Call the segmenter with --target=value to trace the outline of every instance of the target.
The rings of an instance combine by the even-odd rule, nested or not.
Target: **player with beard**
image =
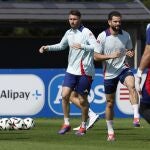
[[[114,113],[113,111],[114,107],[114,102],[117,86],[119,81],[124,85],[126,86],[129,91],[129,98],[133,108],[134,116],[133,124],[136,128],[140,126],[138,107],[138,95],[135,88],[135,79],[133,74],[129,67],[125,62],[126,56],[133,57],[134,53],[129,33],[121,29],[121,24],[122,16],[119,12],[115,11],[112,11],[108,16],[108,20],[109,28],[98,35],[97,41],[99,42],[101,46],[97,49],[95,50],[94,59],[97,61],[103,61],[104,77],[104,84],[106,100],[106,122],[108,131],[108,135],[107,140],[110,141],[114,141],[115,139],[115,135],[113,127],[113,123]],[[120,56],[118,58],[114,58],[108,57],[114,52],[118,52],[116,51],[120,52]]]

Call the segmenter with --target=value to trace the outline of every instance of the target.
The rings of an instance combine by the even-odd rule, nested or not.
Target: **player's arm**
[[[139,70],[141,70],[143,72],[145,68],[147,68],[150,63],[150,45],[146,45],[145,48],[143,56],[142,55],[141,61],[139,66]]]
[[[117,50],[114,52],[110,54],[103,54],[104,49],[104,45],[106,38],[106,36],[104,32],[103,32],[101,33],[100,33],[97,39],[97,43],[99,43],[95,46],[94,53],[94,60],[97,61],[101,61],[110,59],[114,59],[120,57],[121,56],[121,52],[118,50]]]
[[[131,57],[135,56],[134,55],[134,51],[132,41],[129,33],[125,33],[127,34],[127,40],[128,38],[126,45],[126,54],[125,52],[126,56]]]
[[[97,61],[101,61],[110,59],[114,59],[120,57],[121,54],[120,51],[115,51],[117,52],[114,52],[111,54],[106,55],[95,52],[94,53],[94,60]]]
[[[126,49],[126,56],[131,57],[135,56],[133,55],[135,54],[133,49]]]
[[[142,74],[145,69],[147,68],[150,63],[150,24],[147,25],[146,34],[146,44],[143,55],[142,56],[139,67],[138,68],[137,74],[140,73]]]
[[[82,33],[86,35],[83,36],[87,39],[85,41],[87,42],[83,43],[75,43],[70,47],[77,49],[86,50],[84,51],[89,51],[94,50],[95,45],[97,44],[96,39],[92,32],[89,30],[87,29]]]
[[[141,94],[141,87],[140,86],[142,78],[142,74],[145,69],[146,68],[147,68],[150,63],[150,45],[146,45],[145,48],[144,53],[141,59],[141,61],[136,74],[136,87],[137,91]]]
[[[143,71],[147,68],[150,63],[150,28],[148,24],[146,34],[146,45],[144,51],[144,52],[141,59],[140,64],[137,71],[136,76],[137,81],[136,86],[137,91],[141,94],[141,90],[140,83],[141,85],[142,75]]]
[[[63,36],[63,37],[61,41],[60,42],[60,43],[52,45],[50,45],[42,46],[39,50],[40,54],[41,53],[49,51],[59,51],[63,50],[68,46],[67,33]]]

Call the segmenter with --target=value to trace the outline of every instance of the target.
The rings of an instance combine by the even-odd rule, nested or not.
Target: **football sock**
[[[133,104],[135,105],[132,105],[134,113],[134,118],[139,118],[140,117],[139,112],[139,105],[137,104]]]
[[[70,125],[69,118],[64,118],[64,124],[66,125]]]
[[[82,122],[81,124],[81,128],[86,128],[86,122]]]
[[[113,124],[113,120],[106,120],[108,132],[108,134],[114,134]]]

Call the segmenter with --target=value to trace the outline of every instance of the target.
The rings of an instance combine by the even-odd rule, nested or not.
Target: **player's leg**
[[[94,112],[89,108],[88,113],[88,119],[86,127],[86,131],[87,130],[93,126],[95,122],[99,119],[99,115]],[[71,94],[70,99],[71,102],[81,109],[80,101],[79,100],[78,95],[74,90]],[[80,126],[79,126],[75,128],[72,129],[75,130],[79,130]]]
[[[82,120],[81,118],[82,121],[80,127],[80,128],[76,133],[76,135],[84,135],[86,132],[86,128],[88,116],[89,104],[87,99],[87,95],[78,95],[80,101],[82,116],[81,115]]]
[[[135,88],[135,79],[133,75],[128,75],[125,77],[124,84],[128,89],[129,91],[129,98],[133,109],[134,115],[133,125],[136,127],[140,127],[140,122],[139,107],[139,99],[138,94]]]
[[[107,140],[110,141],[114,141],[115,139],[115,135],[113,125],[114,111],[114,102],[115,94],[114,93],[112,94],[106,94],[106,109],[105,113],[107,128],[108,135]]]
[[[58,133],[60,134],[64,134],[69,131],[70,131],[71,128],[69,120],[69,115],[70,109],[69,98],[72,90],[68,87],[63,87],[62,90],[62,105],[64,116],[64,123],[62,127],[59,131]]]
[[[67,73],[65,75],[64,82],[62,88],[62,105],[64,116],[64,123],[62,127],[59,131],[58,133],[60,134],[64,134],[69,131],[71,130],[71,128],[69,120],[70,104],[70,102],[69,101],[72,90],[72,88],[73,90],[76,82],[76,78],[75,75],[74,75]]]
[[[107,128],[108,135],[107,137],[107,141],[114,141],[115,139],[115,134],[113,126],[114,110],[114,103],[116,90],[119,78],[118,80],[118,77],[117,77],[113,79],[104,80],[105,95],[106,97],[106,109],[105,113]]]
[[[84,75],[79,77],[78,78],[78,82],[76,86],[75,90],[78,94],[79,101],[81,106],[82,118],[82,120],[80,128],[76,133],[78,135],[84,135],[86,132],[86,128],[88,116],[89,104],[88,100],[87,98],[91,88],[92,81],[92,77],[91,77]]]

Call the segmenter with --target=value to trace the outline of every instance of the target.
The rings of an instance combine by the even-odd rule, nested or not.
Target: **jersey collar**
[[[110,36],[111,34],[109,27],[106,31],[105,29],[106,36]],[[123,34],[121,29],[120,29],[118,34]]]
[[[81,33],[82,31],[84,28],[85,27],[81,24],[78,29]]]

